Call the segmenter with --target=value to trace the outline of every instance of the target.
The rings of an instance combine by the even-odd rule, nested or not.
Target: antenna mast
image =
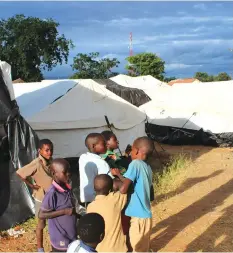
[[[132,32],[130,32],[129,43],[129,55],[132,56],[133,54],[132,41]]]

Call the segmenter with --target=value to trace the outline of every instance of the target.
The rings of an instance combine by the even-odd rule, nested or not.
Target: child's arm
[[[38,190],[40,187],[40,186],[32,184],[25,178],[24,178],[17,173],[17,174],[23,182],[25,182],[30,188],[34,190]]]
[[[41,208],[38,215],[39,219],[50,219],[65,215],[69,215],[70,216],[74,214],[75,212],[74,208],[68,208],[64,209],[55,211],[46,211],[42,209]]]
[[[125,178],[121,187],[120,190],[121,193],[124,194],[128,193],[129,188],[132,182],[130,179],[126,178]]]
[[[121,180],[117,178],[114,178],[113,181],[113,190],[114,192],[119,191],[122,185],[123,184]]]
[[[59,210],[57,210],[57,193],[51,190],[46,193],[42,202],[38,216],[41,219],[50,219],[65,215],[67,215],[71,216],[71,215],[75,214],[75,209],[74,207],[66,208]]]
[[[122,185],[119,190],[121,190],[119,191],[123,194],[126,194],[127,193],[132,182],[130,179],[124,177],[120,174],[120,170],[118,169],[112,169],[111,171],[112,175],[114,175],[118,176],[118,177],[122,183]]]
[[[27,178],[32,176],[32,175],[36,173],[37,170],[35,160],[33,161],[29,164],[17,170],[16,173],[20,178],[23,182],[24,182],[31,188],[35,190],[37,190],[41,187],[40,186],[32,184],[27,180]]]

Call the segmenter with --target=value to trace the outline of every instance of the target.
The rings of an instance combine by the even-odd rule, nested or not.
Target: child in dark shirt
[[[101,133],[104,138],[106,143],[107,149],[106,153],[103,155],[100,156],[109,164],[110,168],[117,168],[120,170],[121,176],[122,174],[123,176],[127,169],[129,164],[132,161],[128,158],[119,156],[114,150],[118,149],[119,145],[119,141],[118,141],[116,136],[113,132],[109,131],[104,131]]]

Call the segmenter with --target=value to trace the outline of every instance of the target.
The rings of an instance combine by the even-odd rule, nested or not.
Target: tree
[[[92,52],[88,54],[89,55],[80,53],[75,57],[74,58],[73,65],[71,65],[73,69],[77,71],[74,75],[69,78],[74,79],[105,79],[117,75],[117,73],[111,71],[112,68],[118,67],[119,62],[116,57],[111,59],[107,58],[104,58],[100,59],[99,56],[100,54],[97,52]]]
[[[215,80],[215,76],[213,75],[209,75],[208,80],[207,78],[208,82],[213,82]]]
[[[223,72],[218,74],[217,76],[209,75],[205,72],[197,72],[194,77],[195,78],[202,82],[207,82],[220,81],[224,81],[231,80],[231,78],[227,73]]]
[[[141,53],[136,55],[128,57],[126,60],[128,61],[128,65],[126,65],[126,69],[128,70],[130,75],[134,76],[141,75],[150,75],[160,80],[163,80],[164,78],[163,74],[166,72],[164,72],[165,66],[165,62],[159,57],[156,54],[152,53]]]
[[[12,67],[12,79],[21,78],[26,81],[39,81],[43,79],[42,70],[46,70],[50,71],[58,64],[67,63],[70,48],[73,47],[72,41],[65,38],[64,35],[59,35],[57,28],[60,24],[51,19],[44,20],[33,17],[26,17],[23,15],[17,15],[6,20],[2,19],[0,21],[0,59],[9,63]]]
[[[193,77],[196,79],[197,79],[202,82],[209,82],[210,79],[209,76],[206,72],[196,72],[195,76]]]
[[[231,80],[231,77],[225,72],[221,72],[223,73],[219,73],[215,78],[214,77],[215,81],[226,81]]]
[[[174,77],[165,77],[163,81],[167,83],[173,80],[176,80],[178,78]]]

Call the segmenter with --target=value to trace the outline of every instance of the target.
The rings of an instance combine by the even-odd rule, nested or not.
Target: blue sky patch
[[[126,63],[125,59],[129,54],[129,33],[133,32],[133,53],[148,52],[152,52],[158,54],[166,63],[166,76],[187,77],[192,77],[196,71],[208,72],[210,74],[216,74],[220,72],[226,72],[233,76],[233,53],[228,50],[233,47],[233,2],[47,2],[0,2],[1,18],[7,18],[17,14],[39,17],[43,19],[52,18],[60,23],[59,29],[60,33],[64,33],[66,37],[74,42],[75,47],[70,53],[68,65],[57,66],[53,71],[44,73],[46,78],[65,78],[72,74],[71,64],[74,56],[78,53],[100,52],[101,57],[117,57],[121,63],[117,71],[124,72],[124,67]]]

